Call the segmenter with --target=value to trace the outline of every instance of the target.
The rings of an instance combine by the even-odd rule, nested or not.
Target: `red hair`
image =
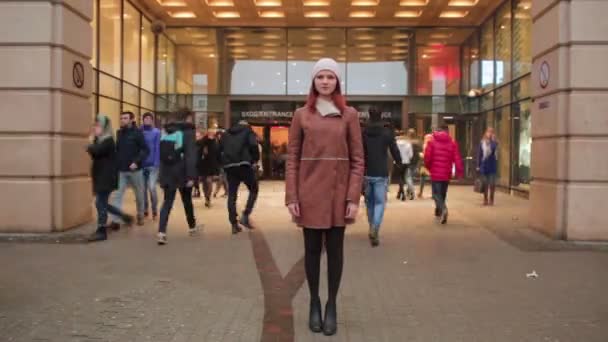
[[[346,100],[344,96],[342,95],[340,82],[338,78],[337,78],[336,88],[332,94],[331,97],[334,104],[340,111],[342,114],[346,110],[347,106]],[[319,94],[314,85],[314,80],[313,80],[307,99],[305,106],[312,111],[316,111],[316,102],[319,96]]]

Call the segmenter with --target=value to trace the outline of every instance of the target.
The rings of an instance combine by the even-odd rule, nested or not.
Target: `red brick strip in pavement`
[[[295,337],[292,301],[298,291],[303,284],[305,279],[304,256],[295,264],[284,278],[282,276],[263,233],[260,229],[254,229],[250,235],[250,239],[256,265],[262,286],[264,295],[264,318],[261,342],[281,342],[294,341]]]

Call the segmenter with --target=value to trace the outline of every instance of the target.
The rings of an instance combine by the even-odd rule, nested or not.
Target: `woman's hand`
[[[345,218],[348,219],[353,219],[353,220],[357,217],[359,206],[357,203],[349,202],[347,205]]]
[[[298,203],[291,203],[287,205],[289,211],[293,218],[299,218],[300,216],[300,208]]]

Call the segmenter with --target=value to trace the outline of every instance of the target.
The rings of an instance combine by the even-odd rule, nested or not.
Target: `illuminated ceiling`
[[[139,3],[155,16],[163,21],[169,26],[234,26],[301,27],[327,27],[344,26],[348,27],[365,26],[477,26],[489,15],[493,12],[502,1],[498,0],[138,0]]]

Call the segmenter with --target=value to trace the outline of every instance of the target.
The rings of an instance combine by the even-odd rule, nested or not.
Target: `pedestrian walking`
[[[494,205],[494,200],[496,184],[497,170],[497,155],[498,143],[495,134],[494,129],[490,127],[485,132],[479,145],[477,156],[478,165],[477,170],[481,176],[483,187],[484,200],[483,205]]]
[[[456,172],[455,176],[458,178],[463,178],[463,167],[458,145],[449,135],[447,126],[441,126],[438,130],[433,133],[433,139],[427,143],[424,159],[425,165],[430,172],[433,198],[435,202],[435,217],[443,224],[447,224],[448,214],[448,209],[446,204],[448,187],[452,176],[452,169],[455,165]]]
[[[209,209],[211,206],[211,195],[212,195],[214,179],[218,178],[220,173],[219,155],[219,143],[216,138],[215,134],[215,130],[208,130],[207,132],[200,141],[198,164],[199,179],[202,184],[203,192],[205,200],[205,206]]]
[[[223,191],[221,197],[225,198],[228,194],[228,184],[226,174],[222,164],[222,159],[219,153],[218,154],[219,172],[219,176],[215,178],[216,187],[213,195],[213,199],[217,197],[221,188]],[[218,143],[218,147],[225,130],[219,130],[216,134],[216,142]]]
[[[256,135],[246,121],[240,121],[224,133],[221,139],[219,147],[220,156],[228,183],[228,209],[229,219],[232,229],[232,233],[236,234],[241,231],[239,223],[249,229],[254,228],[250,220],[250,216],[254,208],[258,193],[258,184],[255,170],[260,158]],[[241,183],[244,183],[249,192],[247,203],[245,209],[239,219],[237,213],[236,203],[238,194],[238,189]]]
[[[143,163],[146,159],[149,153],[142,131],[138,129],[134,122],[135,117],[132,112],[127,111],[120,114],[120,123],[121,127],[116,134],[117,138],[116,147],[119,176],[119,182],[118,189],[115,193],[112,205],[117,208],[121,209],[124,195],[127,187],[132,188],[136,198],[137,218],[137,225],[143,226],[144,222],[144,178],[142,169]],[[111,226],[114,231],[120,229],[120,218],[111,214]]]
[[[143,164],[143,173],[145,186],[144,189],[144,216],[148,218],[149,212],[149,207],[151,210],[153,221],[156,221],[158,212],[158,201],[157,186],[160,164],[160,143],[161,133],[159,129],[154,126],[154,116],[150,111],[143,114],[143,121],[142,130],[145,142],[148,149],[149,153]]]
[[[387,193],[389,181],[389,173],[387,160],[389,151],[398,168],[402,167],[402,157],[396,143],[394,135],[390,129],[385,127],[382,121],[380,112],[377,109],[373,108],[369,110],[370,123],[363,133],[363,141],[365,160],[365,198],[369,227],[369,237],[371,245],[375,247],[379,245],[379,233],[383,218],[386,205]]]
[[[358,212],[364,169],[364,155],[361,132],[357,110],[347,106],[341,91],[339,66],[333,59],[323,58],[313,66],[311,86],[306,105],[295,112],[289,132],[289,143],[286,173],[286,204],[290,213],[298,226],[303,227],[306,275],[310,293],[309,328],[314,332],[322,332],[326,335],[334,335],[337,330],[337,306],[336,302],[343,269],[343,247],[345,226],[355,221]],[[319,292],[319,284],[321,251],[324,244],[327,252],[328,282],[328,299],[325,309],[325,316],[322,320]]]
[[[400,153],[400,156],[403,164],[396,168],[399,175],[399,189],[397,195],[397,200],[405,201],[409,196],[410,200],[413,196],[413,181],[410,177],[408,180],[408,171],[413,154],[413,149],[411,144],[409,140],[404,135],[400,135],[397,139],[396,144]],[[405,187],[403,186],[407,186],[407,193]]]
[[[96,198],[97,220],[97,230],[87,239],[91,242],[96,241],[102,241],[107,239],[107,232],[106,225],[108,212],[122,218],[125,223],[129,225],[133,223],[133,217],[126,214],[117,208],[109,204],[110,193],[118,188],[118,172],[114,139],[112,127],[110,119],[104,115],[97,115],[92,131],[92,143],[87,147],[87,151],[90,155],[92,160],[91,176],[92,176],[93,191]]]
[[[432,134],[426,134],[423,139],[423,143],[421,152],[419,153],[420,159],[418,172],[420,177],[420,181],[419,190],[417,197],[421,200],[423,197],[424,187],[426,183],[430,176],[430,173],[424,164],[424,156],[428,142],[432,140]]]
[[[164,192],[164,200],[161,208],[157,241],[159,245],[167,244],[167,226],[170,214],[173,207],[177,192],[179,191],[186,216],[190,235],[195,235],[197,229],[192,200],[192,188],[197,177],[196,164],[195,128],[192,122],[192,113],[187,109],[181,109],[172,115],[165,127],[166,134],[162,135],[160,146],[160,174],[159,183]]]

